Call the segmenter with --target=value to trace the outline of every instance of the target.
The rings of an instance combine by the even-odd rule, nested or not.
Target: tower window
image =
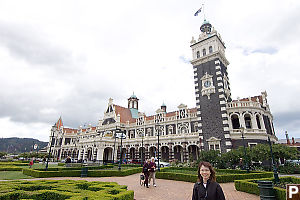
[[[259,115],[256,115],[256,118],[258,129],[262,129],[261,128],[260,118]]]
[[[250,128],[251,129],[252,128],[251,119],[250,115],[248,114],[247,113],[244,117],[246,128]]]
[[[203,49],[202,52],[203,52],[203,56],[207,55],[206,54],[206,49]]]
[[[201,52],[197,51],[197,58],[200,58],[200,53]]]
[[[239,129],[240,128],[239,117],[236,115],[232,115],[231,117],[232,125],[233,129]]]
[[[212,46],[209,46],[209,53],[212,53],[213,51],[213,50]]]

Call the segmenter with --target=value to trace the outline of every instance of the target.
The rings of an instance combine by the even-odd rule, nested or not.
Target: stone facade
[[[196,108],[188,108],[183,104],[179,104],[177,111],[167,112],[167,108],[164,104],[157,110],[155,115],[147,116],[138,110],[139,99],[133,94],[128,100],[128,107],[124,107],[114,104],[110,98],[103,117],[96,126],[80,127],[75,129],[64,127],[61,117],[52,128],[48,148],[51,146],[52,155],[59,160],[63,159],[69,156],[76,160],[99,161],[115,161],[120,158],[130,160],[144,160],[153,156],[159,156],[163,160],[168,161],[176,159],[181,162],[197,159],[200,152],[213,149],[225,152],[243,145],[250,146],[260,143],[266,143],[269,136],[272,142],[277,141],[273,124],[273,118],[267,100],[267,93],[263,92],[257,96],[240,99],[232,100],[229,77],[227,70],[229,63],[225,56],[225,45],[217,31],[213,29],[210,23],[205,20],[200,29],[202,31],[197,41],[192,37],[191,45],[193,57],[191,61],[194,71],[194,77],[196,100]]]

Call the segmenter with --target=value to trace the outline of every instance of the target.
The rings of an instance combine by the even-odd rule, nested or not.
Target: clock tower
[[[222,152],[226,152],[232,149],[232,145],[230,137],[228,117],[226,109],[226,103],[231,101],[231,94],[229,84],[227,69],[229,63],[225,56],[225,45],[220,36],[217,32],[207,20],[204,21],[200,28],[201,32],[197,41],[193,37],[191,42],[192,54],[192,59],[191,63],[193,66],[197,111],[200,148],[206,150],[219,150]]]

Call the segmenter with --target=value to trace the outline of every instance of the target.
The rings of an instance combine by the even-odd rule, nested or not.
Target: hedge
[[[228,172],[232,174],[218,175],[216,175],[216,181],[219,183],[223,183],[232,182],[235,180],[239,180],[253,178],[265,178],[272,177],[273,173],[271,172],[257,172],[245,173],[244,170],[217,170],[224,173]],[[156,178],[166,179],[183,181],[190,182],[196,182],[198,177],[196,176],[198,175],[188,174],[182,173],[168,172],[168,170],[175,170],[173,169],[179,170],[181,169],[186,170],[186,168],[176,168],[172,167],[170,168],[162,168],[160,172],[156,173]],[[187,169],[189,171],[193,171],[188,169]],[[192,168],[192,169],[196,170],[193,168]]]
[[[261,179],[254,179],[238,180],[234,181],[236,190],[245,192],[253,194],[260,195],[260,193],[257,182],[259,180],[270,180],[274,182],[274,178],[265,178]],[[285,200],[286,198],[286,189],[281,188],[277,187],[274,187],[275,195],[277,200]],[[287,182],[289,183],[300,184],[300,178],[292,177],[286,176],[288,177],[280,177],[280,181],[281,183],[285,183]]]
[[[50,170],[46,171],[31,169],[23,169],[23,174],[34,177],[38,178],[57,177],[80,177],[81,175],[81,169],[76,168],[76,170],[62,170],[56,171]],[[88,170],[88,177],[98,177],[117,176],[125,176],[137,173],[142,171],[142,167],[137,168],[120,170]]]
[[[113,182],[89,182],[81,180],[79,181],[63,180],[65,181],[41,180],[36,181],[12,181],[0,182],[0,200],[12,199],[17,200],[25,199],[40,200],[66,200],[64,199],[73,200],[87,200],[85,199],[94,200],[98,199],[105,200],[134,200],[134,192],[130,190],[127,190],[127,186],[123,186]]]
[[[22,171],[23,168],[22,167],[12,166],[8,166],[0,165],[0,171]]]
[[[16,166],[28,166],[29,162],[25,163],[10,162],[0,162],[0,167],[3,166],[11,165]]]

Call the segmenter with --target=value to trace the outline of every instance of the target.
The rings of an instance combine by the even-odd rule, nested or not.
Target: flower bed
[[[79,181],[75,181],[67,180],[63,181],[43,180],[37,181],[14,181],[0,182],[0,200],[12,199],[17,200],[25,199],[40,200],[62,200],[66,199],[71,200],[96,199],[107,200],[134,200],[134,192],[130,190],[127,190],[127,186],[121,186],[116,183],[104,182],[89,182],[81,180]]]

